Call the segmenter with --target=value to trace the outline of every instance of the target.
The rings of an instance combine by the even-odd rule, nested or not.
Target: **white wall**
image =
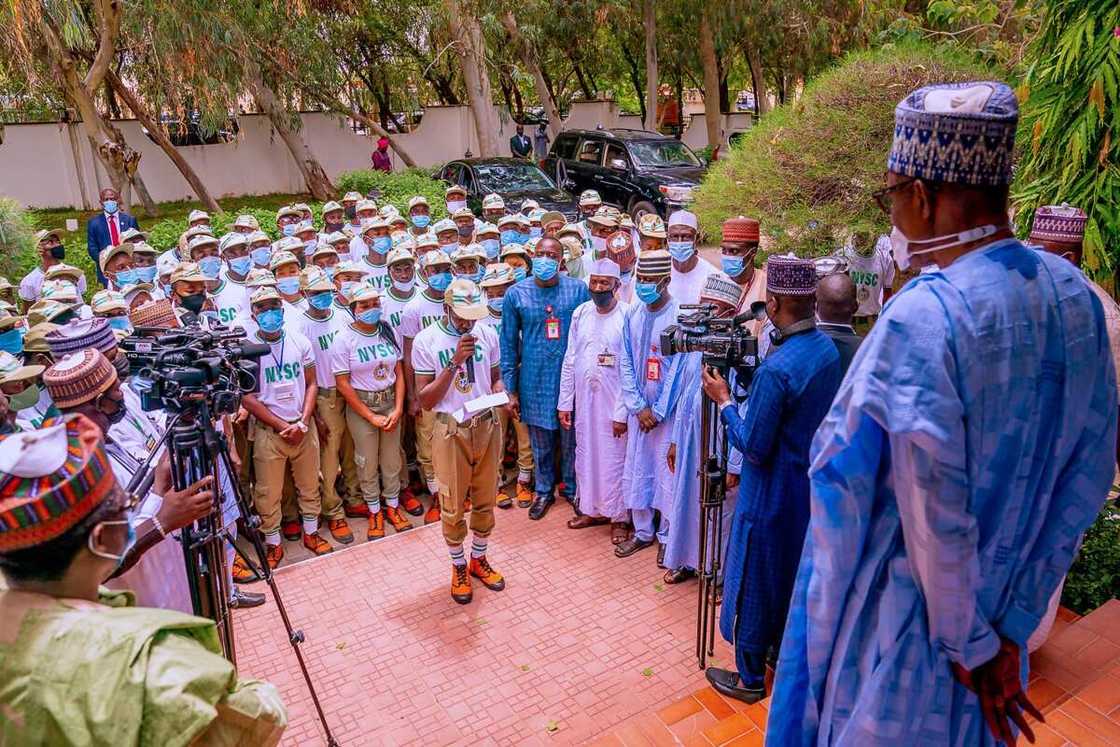
[[[80,124],[55,123],[5,125],[0,148],[0,193],[31,207],[94,207],[100,187],[109,183]],[[306,189],[293,159],[265,116],[243,115],[238,118],[240,131],[234,143],[182,147],[178,149],[216,198],[242,195],[301,192]],[[478,155],[478,139],[468,107],[427,107],[417,130],[396,137],[420,167],[434,167],[469,152]],[[376,139],[357,134],[339,117],[321,113],[302,114],[303,134],[330,177],[335,178],[343,171],[368,167]],[[147,137],[136,120],[116,121],[127,142],[141,153],[139,172],[156,202],[194,198],[189,185],[158,146]],[[621,115],[614,101],[575,102],[562,128],[642,127],[636,115]],[[696,150],[708,145],[702,114],[694,116],[682,139]],[[505,107],[499,108],[499,140],[503,155],[509,155],[508,143],[516,128]],[[751,125],[749,113],[724,115],[724,138]],[[404,166],[394,154],[394,167]]]

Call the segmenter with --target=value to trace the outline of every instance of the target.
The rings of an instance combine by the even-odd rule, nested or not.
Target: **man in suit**
[[[818,329],[832,339],[840,355],[841,375],[845,374],[863,338],[856,333],[852,325],[853,316],[858,308],[856,288],[849,275],[844,273],[834,273],[825,276],[819,280],[817,290],[817,303]]]
[[[524,134],[524,126],[519,123],[516,127],[516,134],[510,140],[510,148],[513,156],[519,158],[529,158],[532,148],[532,140]]]
[[[99,258],[100,252],[107,247],[121,244],[121,235],[129,228],[140,229],[137,221],[130,215],[119,210],[119,195],[113,187],[105,187],[99,195],[104,212],[91,218],[87,225],[87,251],[95,268],[98,268],[98,280],[102,285],[107,287],[106,277],[101,273]]]

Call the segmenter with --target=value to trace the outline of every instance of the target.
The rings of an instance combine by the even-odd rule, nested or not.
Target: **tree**
[[[501,21],[507,32],[513,45],[525,66],[533,77],[535,89],[542,106],[551,138],[555,139],[560,129],[560,118],[555,102],[546,82],[541,68],[537,62],[536,56],[527,39],[522,35],[515,17],[512,11],[506,9],[501,17]]]
[[[718,61],[715,44],[715,33],[713,27],[713,15],[709,6],[711,2],[705,2],[701,11],[699,40],[703,71],[703,94],[708,145],[714,153],[717,147],[722,143],[720,95],[720,81]]]
[[[645,70],[646,76],[644,118],[644,127],[648,130],[657,130],[658,72],[658,63],[656,39],[656,13],[655,0],[642,0],[642,22],[645,33]]]
[[[469,6],[456,0],[445,0],[445,7],[456,41],[456,53],[460,60],[462,73],[466,84],[469,104],[478,135],[480,156],[489,157],[498,155],[500,151],[497,138],[498,122],[494,108],[489,74],[487,69],[486,44],[479,21]]]

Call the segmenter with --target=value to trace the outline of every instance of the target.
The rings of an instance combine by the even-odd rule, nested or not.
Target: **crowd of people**
[[[1039,209],[1028,248],[1013,237],[1007,201],[1016,113],[1014,95],[995,82],[944,85],[912,92],[897,109],[887,184],[875,196],[895,227],[880,241],[856,235],[841,250],[817,260],[773,253],[761,267],[758,220],[738,215],[722,222],[719,267],[699,256],[697,216],[683,210],[634,221],[591,191],[579,195],[580,220],[488,194],[477,217],[466,205],[466,193],[451,185],[444,194],[448,218],[432,221],[431,204],[417,195],[400,208],[351,193],[323,206],[321,224],[299,203],[276,211],[276,241],[249,215],[238,216],[229,233],[215,236],[207,214],[195,209],[175,247],[152,247],[114,194],[102,193],[104,211],[88,227],[101,288],[85,303],[87,278],[67,262],[60,232],[37,233],[39,264],[17,286],[0,278],[0,568],[10,589],[0,596],[5,671],[32,672],[45,645],[120,649],[120,639],[148,640],[147,675],[120,686],[170,687],[160,657],[194,656],[211,687],[200,689],[190,718],[144,714],[142,738],[158,739],[161,728],[245,730],[247,740],[275,741],[284,725],[275,691],[263,683],[238,682],[217,655],[214,630],[176,612],[192,612],[180,551],[166,538],[211,511],[217,493],[233,525],[238,509],[229,500],[237,481],[252,497],[271,568],[298,542],[316,556],[356,542],[348,517],[365,519],[366,540],[440,523],[451,566],[450,597],[470,603],[475,584],[500,592],[506,585],[487,557],[499,509],[542,520],[559,499],[570,506],[572,531],[603,526],[604,548],[622,559],[654,546],[665,583],[676,584],[703,572],[698,528],[703,397],[712,399],[729,446],[721,632],[735,646],[736,668],[708,670],[716,690],[751,703],[765,696],[767,666],[777,667],[768,738],[774,744],[987,744],[1025,727],[1019,652],[1051,616],[1081,535],[1103,503],[1117,457],[1115,357],[1120,344],[1117,304],[1077,270],[1086,214],[1067,205]],[[131,506],[125,486],[162,439],[167,417],[140,405],[144,382],[132,373],[119,341],[178,328],[238,329],[266,348],[257,390],[219,424],[233,445],[233,469],[176,490],[165,453],[159,460],[151,492]],[[659,343],[685,306],[703,304],[714,318],[738,317],[759,342],[752,377],[706,367],[700,353],[669,353]],[[96,741],[129,741],[108,692],[67,705],[26,705],[28,729],[47,742],[92,719]],[[231,548],[227,555],[232,608],[264,603],[241,586],[259,579]],[[52,680],[91,675],[68,657],[52,656]],[[921,271],[887,306],[896,269]],[[47,727],[32,709],[65,708]],[[110,606],[111,623],[94,622],[100,601]]]

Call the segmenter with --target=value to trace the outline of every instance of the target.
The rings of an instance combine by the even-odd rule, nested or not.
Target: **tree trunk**
[[[640,72],[636,58],[629,48],[624,43],[620,43],[620,48],[628,64],[629,76],[632,85],[636,93],[639,104],[641,118],[644,124],[647,115],[646,102],[644,95],[644,89],[641,82]]]
[[[489,76],[486,67],[486,45],[479,22],[467,9],[452,0],[445,0],[445,5],[457,42],[457,50],[468,95],[469,104],[477,132],[480,157],[491,157],[500,155],[498,136],[499,127],[493,104],[493,99]]]
[[[510,37],[512,43],[523,63],[533,77],[535,89],[542,106],[544,115],[547,121],[550,138],[554,140],[560,131],[560,117],[548,83],[537,60],[537,55],[520,31],[513,13],[508,10],[501,16],[501,21]]]
[[[219,203],[211,196],[198,175],[169,140],[162,126],[151,117],[143,105],[133,93],[114,72],[110,71],[105,78],[110,87],[132,112],[146,129],[183,176],[208,212],[215,213],[222,212]]]
[[[361,112],[352,106],[347,110],[340,106],[339,101],[330,99],[317,90],[303,90],[304,95],[329,110],[342,115],[350,117],[363,124],[374,133],[389,140],[390,145],[407,167],[416,167],[416,162],[399,143],[397,139],[380,125],[376,120]]]
[[[334,198],[335,189],[325,171],[300,133],[292,128],[287,109],[277,98],[274,91],[265,83],[258,66],[252,62],[246,62],[247,82],[259,109],[268,116],[273,127],[281,137],[293,158],[314,200],[326,201]]]
[[[656,44],[656,15],[655,0],[643,0],[642,15],[645,34],[645,63],[646,75],[645,98],[645,129],[650,130],[656,130],[658,92],[658,62]]]
[[[721,89],[718,63],[715,46],[712,14],[707,2],[702,9],[700,21],[700,53],[703,69],[703,94],[708,145],[714,153],[716,148],[722,144],[720,97]]]
[[[745,44],[746,50],[746,56],[752,80],[752,88],[755,96],[757,116],[761,117],[771,110],[770,102],[766,93],[765,77],[757,49],[749,42]]]

